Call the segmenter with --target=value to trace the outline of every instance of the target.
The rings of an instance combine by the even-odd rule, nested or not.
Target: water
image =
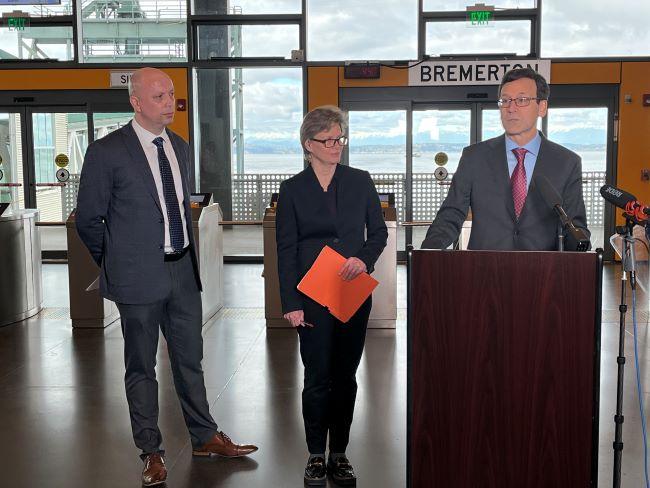
[[[245,173],[252,174],[258,173],[267,174],[295,174],[303,169],[302,155],[298,153],[292,154],[259,154],[245,153]],[[405,153],[381,152],[379,153],[351,153],[350,158],[350,165],[374,173],[405,173]],[[600,149],[575,150],[582,158],[582,172],[593,171],[605,172],[606,168],[606,155],[605,148]],[[416,152],[413,158],[413,170],[417,173],[432,173],[437,167],[434,161],[435,153],[424,152],[420,153]],[[449,161],[445,167],[451,173],[455,172],[461,155],[460,152],[448,152]]]

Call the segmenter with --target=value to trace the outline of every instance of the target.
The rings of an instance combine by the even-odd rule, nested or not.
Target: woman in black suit
[[[387,241],[387,229],[383,219],[378,195],[368,172],[339,164],[343,148],[347,143],[345,114],[335,106],[322,106],[306,114],[301,127],[300,136],[305,158],[310,163],[306,169],[281,184],[276,217],[276,233],[281,300],[284,316],[297,329],[300,339],[300,353],[305,368],[302,401],[307,444],[310,455],[305,471],[305,482],[309,485],[324,485],[327,472],[339,484],[356,485],[356,476],[345,454],[348,442],[357,389],[355,375],[362,355],[371,303],[370,297],[349,321],[343,324],[331,315],[328,310],[299,292],[296,287],[326,244],[348,259],[338,273],[346,280],[352,280],[361,272],[371,272]],[[329,433],[329,459],[325,466],[325,450]]]

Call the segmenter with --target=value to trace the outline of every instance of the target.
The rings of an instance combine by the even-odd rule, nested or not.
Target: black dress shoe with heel
[[[325,460],[323,457],[314,457],[309,460],[305,469],[304,480],[305,485],[310,486],[326,486],[326,476],[327,474]]]
[[[344,486],[356,486],[356,477],[352,466],[346,456],[338,456],[335,460],[330,457],[328,461],[327,469],[327,473],[337,485]]]

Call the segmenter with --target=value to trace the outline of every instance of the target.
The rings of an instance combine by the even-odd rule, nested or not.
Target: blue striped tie
[[[184,237],[180,209],[175,187],[174,180],[169,161],[163,149],[164,139],[161,137],[157,137],[152,142],[157,147],[159,167],[168,219],[170,240],[171,245],[175,252],[179,252],[183,250],[184,244]]]

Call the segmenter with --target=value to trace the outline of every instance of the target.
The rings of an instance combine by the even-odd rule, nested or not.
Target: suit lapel
[[[188,176],[186,173],[188,169],[188,162],[186,161],[184,151],[178,145],[177,139],[173,133],[169,129],[165,129],[171,142],[178,164],[181,177],[184,198],[187,202],[189,199],[189,187]]]
[[[130,122],[124,129],[123,135],[125,144],[132,160],[140,173],[146,188],[155,202],[160,212],[162,213],[158,193],[148,161],[138,138]]]
[[[494,182],[495,186],[505,197],[505,203],[507,211],[513,220],[517,220],[515,212],[508,166],[506,155],[505,140],[505,134],[494,139],[494,144],[489,154],[489,163],[491,171],[494,176]]]

